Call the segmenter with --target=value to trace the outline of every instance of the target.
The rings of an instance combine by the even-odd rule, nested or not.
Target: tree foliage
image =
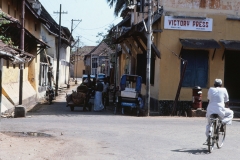
[[[130,0],[107,0],[108,5],[109,3],[110,8],[113,7],[114,7],[114,15],[117,16],[118,16],[121,11],[125,8],[126,8],[126,7],[130,2]]]
[[[5,18],[6,14],[5,16],[4,12],[0,11],[0,40],[4,43],[13,47],[17,47],[18,46],[14,46],[14,43],[11,38],[6,36],[5,27],[2,25],[8,24],[11,22]]]
[[[107,30],[107,33],[99,32],[98,33],[96,37],[99,37],[99,40],[95,43],[101,43],[99,42],[103,41],[112,49],[116,48],[114,47],[116,46],[112,43],[112,39],[114,35],[110,32],[111,30],[114,26],[114,24],[112,24],[107,28],[104,29]]]

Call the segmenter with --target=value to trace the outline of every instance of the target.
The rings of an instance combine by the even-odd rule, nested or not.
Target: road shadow
[[[107,105],[106,110],[98,111],[90,111],[84,111],[83,108],[78,106],[74,107],[74,111],[71,111],[70,107],[67,107],[67,103],[65,102],[54,102],[53,100],[53,103],[49,105],[47,103],[39,104],[35,105],[32,109],[27,112],[27,116],[36,115],[50,115],[63,116],[67,116],[82,115],[97,115],[101,116],[102,115],[106,116],[110,116],[114,115],[114,107],[112,106],[108,106]],[[93,108],[93,106],[91,107]]]
[[[208,150],[206,148],[196,149],[188,149],[185,148],[181,149],[171,150],[174,152],[178,152],[187,153],[195,155],[204,155],[209,154]]]
[[[232,121],[236,122],[240,122],[240,119],[233,119]]]

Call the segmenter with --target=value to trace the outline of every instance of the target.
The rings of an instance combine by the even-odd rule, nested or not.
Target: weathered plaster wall
[[[6,0],[2,0],[2,8],[1,8],[3,11],[4,12],[19,20],[20,21],[21,10],[22,2],[18,0],[10,0],[12,1]],[[40,23],[38,19],[37,21],[37,18],[33,16],[27,8],[26,6],[25,9],[25,28],[32,33],[35,37],[39,38],[40,36],[39,32],[40,28]],[[8,4],[10,7],[10,12],[8,12]]]
[[[33,16],[31,12],[25,7],[25,28],[33,35],[37,38],[40,38],[40,24],[41,24],[38,19],[34,16]]]
[[[38,92],[38,81],[39,75],[38,77],[39,73],[39,68],[38,57],[35,58],[28,63],[29,71],[28,76],[28,80],[33,87],[36,92]],[[33,54],[36,56],[37,56],[37,54]]]
[[[51,47],[47,49],[46,50],[47,55],[49,55],[53,58],[56,57],[56,44],[55,40],[56,36],[49,33],[48,30],[46,30],[45,26],[41,25],[41,36],[40,38]]]
[[[189,11],[197,13],[206,12],[231,14],[238,15],[240,10],[240,0],[160,0],[161,4],[162,5],[163,5],[165,10],[184,11]]]

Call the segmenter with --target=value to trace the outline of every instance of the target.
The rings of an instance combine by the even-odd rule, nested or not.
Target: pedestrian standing
[[[97,79],[97,83],[95,88],[95,92],[94,105],[94,111],[101,111],[105,108],[104,107],[102,103],[102,98],[103,84],[99,79]]]
[[[104,77],[103,87],[103,91],[102,94],[103,92],[102,99],[104,105],[104,109],[106,110],[106,106],[110,105],[109,104],[109,93],[108,95],[109,91],[109,84],[106,77],[105,79]]]

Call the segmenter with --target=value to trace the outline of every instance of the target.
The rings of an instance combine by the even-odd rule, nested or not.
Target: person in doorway
[[[94,111],[101,111],[105,108],[104,107],[102,103],[102,98],[103,84],[99,79],[97,79],[97,83],[95,88],[95,92],[94,105]]]
[[[105,79],[104,77],[103,88],[103,92],[101,93],[103,93],[102,97],[102,101],[104,105],[104,109],[106,110],[106,106],[110,105],[109,104],[109,93],[108,95],[109,91],[109,84],[106,77]]]
[[[49,77],[48,76],[49,80],[50,86],[52,86],[52,80],[54,85],[55,85],[53,73],[53,68],[52,63],[49,63],[48,71]]]
[[[208,96],[209,104],[208,102],[206,117],[208,121],[208,123],[206,127],[206,136],[208,137],[209,132],[210,128],[210,116],[213,114],[218,114],[220,119],[221,120],[223,125],[228,125],[232,124],[233,114],[234,114],[233,111],[228,108],[229,96],[226,88],[222,87],[222,80],[220,79],[215,79],[214,86],[215,87],[210,87],[208,91]]]

